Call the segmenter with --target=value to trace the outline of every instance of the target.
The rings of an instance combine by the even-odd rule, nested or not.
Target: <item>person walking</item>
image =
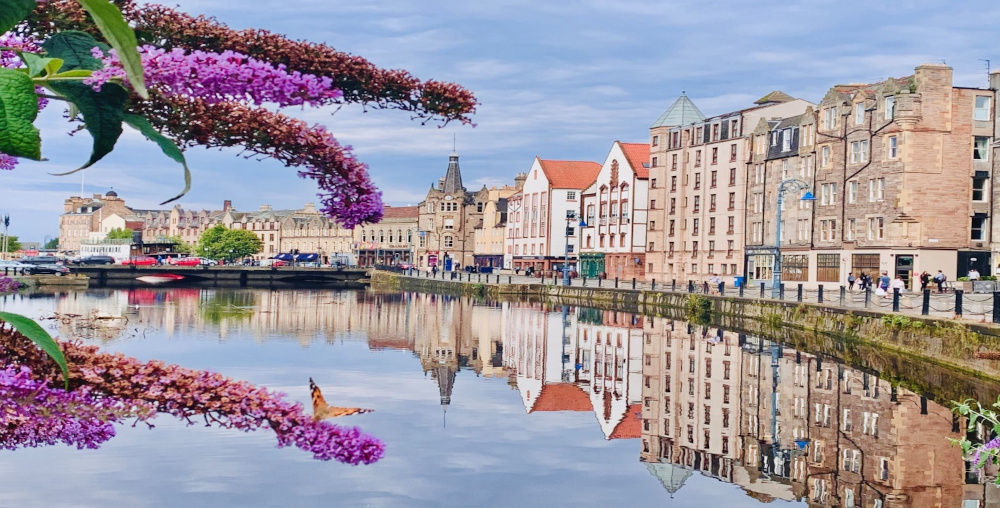
[[[891,281],[890,285],[891,293],[895,293],[897,290],[901,293],[906,290],[906,285],[903,279],[902,275],[897,275],[895,279]]]
[[[855,278],[853,274],[853,272],[852,272],[848,274],[847,283],[848,281],[848,289],[853,292],[853,288],[855,283]]]
[[[921,285],[920,291],[922,293],[926,290],[928,285],[931,278],[930,274],[926,271],[924,271],[920,274],[919,278]]]
[[[968,273],[968,277],[970,281],[975,281],[980,279],[980,274],[977,269],[973,268],[971,269],[970,269]]]
[[[943,285],[947,278],[940,269],[933,279],[936,283],[938,287],[938,293],[943,293]]]

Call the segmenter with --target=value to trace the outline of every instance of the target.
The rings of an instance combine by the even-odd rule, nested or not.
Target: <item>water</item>
[[[0,506],[634,506],[808,506],[871,506],[958,507],[996,492],[979,484],[968,484],[959,452],[946,439],[961,437],[946,407],[830,357],[784,347],[761,338],[675,320],[617,312],[519,302],[487,303],[439,295],[320,291],[108,289],[0,298],[0,310],[53,318],[41,322],[63,337],[78,336],[109,351],[214,371],[284,392],[293,400],[309,403],[308,378],[314,378],[332,405],[371,407],[376,412],[337,419],[336,424],[356,425],[387,442],[387,456],[374,465],[355,467],[317,460],[295,448],[277,449],[271,431],[243,432],[193,425],[160,415],[155,428],[118,426],[118,435],[95,451],[60,446],[0,452]],[[996,383],[976,379],[957,388],[998,393]],[[941,372],[928,371],[928,379],[941,379]]]

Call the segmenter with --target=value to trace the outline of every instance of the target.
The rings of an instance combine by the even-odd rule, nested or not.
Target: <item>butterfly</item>
[[[309,383],[314,413],[313,417],[314,421],[319,421],[323,419],[372,412],[372,409],[355,408],[337,407],[329,406],[325,400],[319,388],[310,377]]]

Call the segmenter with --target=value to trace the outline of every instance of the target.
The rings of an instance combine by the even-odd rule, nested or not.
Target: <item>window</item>
[[[972,200],[979,202],[986,201],[986,195],[987,178],[974,178],[972,188]]]
[[[733,234],[734,232],[734,223],[735,217],[733,216],[729,216],[728,219],[728,223],[727,234]]]
[[[677,189],[677,177],[672,175],[671,180],[670,192],[675,192]]]
[[[781,270],[783,279],[791,281],[807,281],[809,268],[808,255],[782,255],[782,265]]]
[[[693,176],[695,176],[694,189],[696,190],[700,189],[701,185],[701,173],[697,173]]]
[[[678,158],[677,154],[673,154],[671,157],[671,169],[677,169],[678,162]]]
[[[736,185],[736,168],[732,168],[730,169],[729,180],[729,185],[732,186]]]
[[[862,141],[855,141],[851,143],[851,163],[867,162],[868,158],[868,140]]]
[[[822,146],[821,151],[820,167],[825,168],[829,166],[830,160],[831,150],[829,146]]]
[[[652,146],[658,146],[659,142],[659,137],[658,135],[654,135],[652,138]]]
[[[700,196],[694,196],[693,207],[693,212],[698,213],[700,210]]]
[[[713,146],[712,151],[712,164],[717,164],[718,162],[718,148]]]
[[[868,220],[868,231],[867,238],[870,240],[879,240],[884,238],[884,221],[883,217],[870,217]]]
[[[711,194],[710,197],[710,202],[709,211],[712,212],[716,211],[716,199],[717,195],[715,194]]]
[[[821,192],[821,196],[820,205],[832,205],[836,203],[836,191],[837,183],[829,183],[827,184],[822,184],[820,187]]]
[[[891,136],[888,138],[888,142],[887,157],[890,159],[896,159],[898,155],[898,138],[895,136]]]
[[[836,219],[820,220],[820,241],[833,241],[837,240],[837,223]]]
[[[792,129],[784,129],[782,132],[782,151],[787,152],[791,150],[792,133]]]
[[[882,457],[879,460],[878,480],[885,481],[889,480],[889,459]]]
[[[876,179],[869,179],[869,201],[879,201],[884,199],[885,195],[885,178],[878,178]]]
[[[710,175],[710,184],[711,188],[715,188],[717,185],[718,175],[718,171],[713,170]]]
[[[833,129],[837,127],[837,107],[831,107],[824,110],[824,128],[828,130]]]
[[[895,98],[894,96],[886,96],[884,100],[884,116],[885,120],[891,120],[894,118]]]
[[[692,233],[696,235],[699,233],[699,229],[700,219],[694,217],[693,222],[692,229]]]
[[[445,236],[444,239],[444,247],[448,248],[452,248],[454,245],[454,241],[453,237],[449,236]]]
[[[577,199],[576,192],[574,191],[568,191],[567,194],[567,200],[575,200]]]
[[[989,137],[976,136],[974,137],[973,158],[975,160],[989,160]]]
[[[986,96],[976,96],[975,100],[974,115],[974,120],[979,121],[989,121],[990,117],[990,97]]]
[[[817,254],[817,280],[820,282],[838,282],[840,279],[840,258],[839,254]]]
[[[701,165],[702,157],[702,151],[700,150],[696,150],[695,157],[695,167],[700,167]]]
[[[454,228],[454,219],[445,219],[444,222],[444,229],[449,230],[455,229]],[[379,241],[383,241],[385,240],[381,240]]]
[[[981,241],[985,239],[986,225],[986,216],[976,216],[972,217],[971,235],[971,239],[977,241]]]
[[[848,191],[847,202],[850,204],[856,203],[859,187],[858,181],[855,180],[848,182]]]
[[[672,198],[670,199],[669,212],[671,214],[675,214],[676,212],[676,198]]]
[[[854,123],[857,125],[862,125],[864,121],[864,103],[856,103],[854,110]]]
[[[653,178],[650,181],[650,188],[655,189],[657,188],[657,179]]]

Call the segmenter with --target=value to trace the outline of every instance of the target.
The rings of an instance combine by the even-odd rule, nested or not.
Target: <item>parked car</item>
[[[121,262],[122,265],[147,266],[153,266],[159,264],[156,258],[148,256],[133,256],[127,259],[126,259]]]
[[[74,264],[83,265],[102,265],[115,264],[115,260],[112,256],[102,255],[94,255],[90,256],[83,257],[75,261]]]
[[[168,258],[168,264],[176,266],[197,266],[202,264],[202,258],[196,257],[179,257],[175,258]]]
[[[287,265],[286,261],[278,259],[264,259],[260,261],[260,267],[282,267]]]
[[[30,265],[30,268],[25,268],[25,273],[31,275],[37,275],[48,274],[62,276],[69,273],[69,268],[63,265],[47,264],[42,264],[40,265]]]
[[[414,265],[411,263],[402,262],[404,263],[400,263],[396,266],[400,269],[405,270],[413,269]]]
[[[55,264],[63,262],[62,259],[55,256],[28,256],[20,259],[21,262],[34,265],[51,264]]]
[[[26,273],[26,269],[36,266],[18,261],[0,260],[0,275],[7,274],[7,273],[11,274]]]

